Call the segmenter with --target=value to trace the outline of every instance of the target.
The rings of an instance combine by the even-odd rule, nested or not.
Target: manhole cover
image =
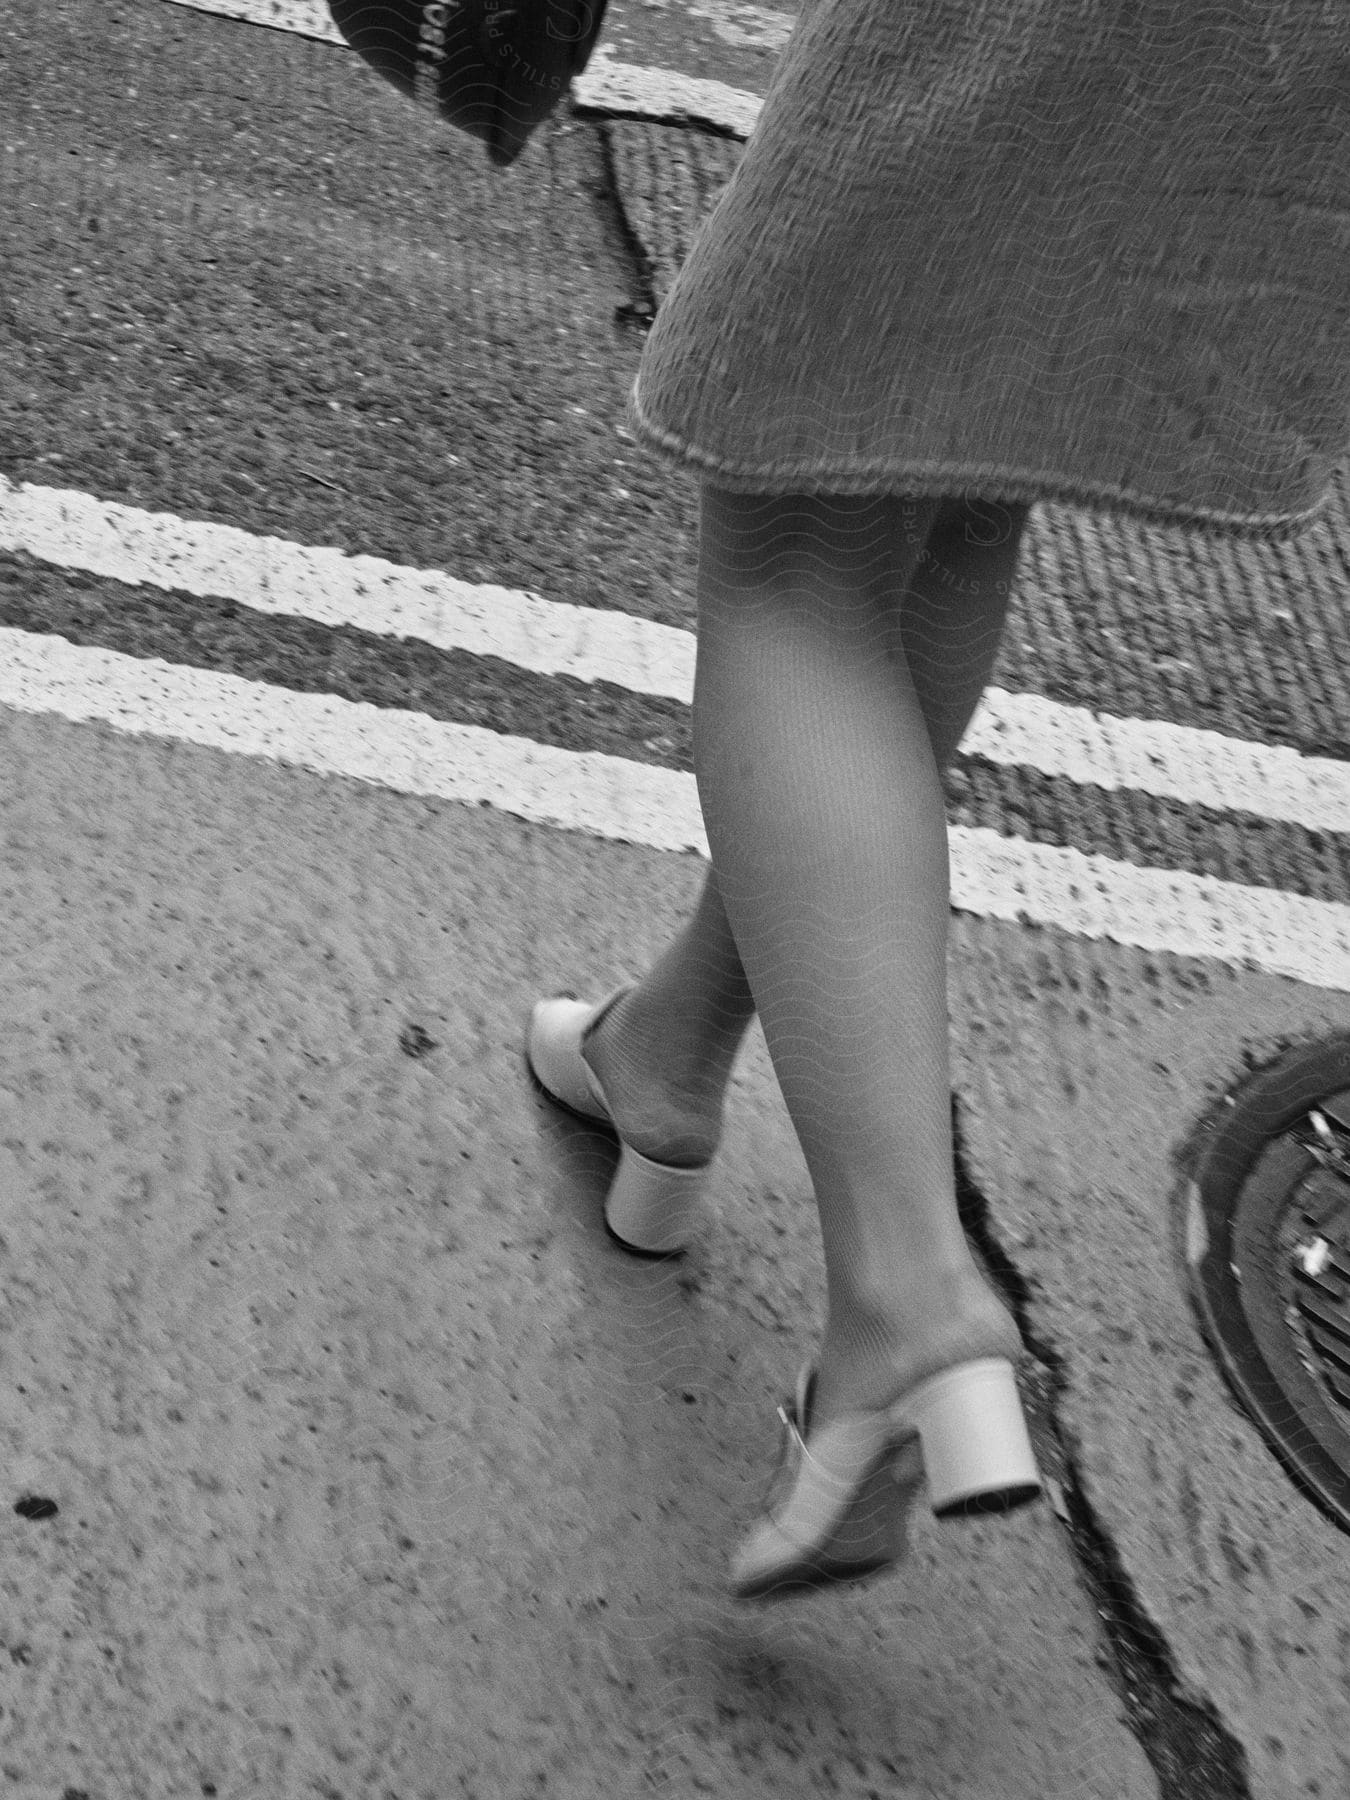
[[[1350,1531],[1350,1036],[1294,1051],[1227,1099],[1187,1199],[1186,1253],[1191,1289],[1207,1339],[1232,1387],[1292,1476],[1341,1525]]]

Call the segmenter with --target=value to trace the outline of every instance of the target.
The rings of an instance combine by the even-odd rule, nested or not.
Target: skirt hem
[[[642,447],[684,467],[686,471],[727,491],[757,494],[863,494],[959,495],[1026,504],[1048,503],[1124,514],[1143,523],[1279,542],[1308,530],[1324,517],[1333,497],[1330,485],[1312,506],[1295,513],[1247,514],[1174,501],[1106,482],[1075,481],[1056,474],[1009,465],[926,461],[822,467],[789,462],[755,467],[730,463],[655,425],[644,413],[635,394],[629,393],[628,413]]]

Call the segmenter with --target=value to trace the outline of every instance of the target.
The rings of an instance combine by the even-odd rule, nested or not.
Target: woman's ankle
[[[651,1075],[671,1091],[698,1103],[721,1098],[753,1014],[753,1006],[741,1006],[739,995],[726,1002],[704,992],[681,988],[674,992],[651,972],[627,991],[582,1041],[590,1061],[590,1052],[627,1066],[628,1076]]]
[[[604,1091],[619,1134],[639,1152],[657,1160],[695,1165],[710,1159],[721,1139],[725,1094],[736,1049],[724,1039],[706,1047],[687,1035],[682,1042],[669,1021],[645,1016],[641,1001],[631,989],[582,1037],[582,1056]]]
[[[983,1357],[1003,1357],[1016,1362],[1023,1349],[1020,1331],[1009,1309],[977,1272],[976,1277],[932,1278],[919,1290],[870,1297],[865,1303],[833,1304],[817,1364],[816,1414],[819,1420],[887,1405],[921,1381],[958,1363]]]

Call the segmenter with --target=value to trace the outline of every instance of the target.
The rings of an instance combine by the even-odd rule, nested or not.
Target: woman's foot
[[[624,989],[592,1022],[581,1039],[581,1056],[601,1085],[616,1131],[625,1142],[651,1160],[681,1167],[698,1167],[712,1160],[722,1136],[725,1092],[736,1047],[718,1043],[680,1042],[679,1021],[645,1012],[637,986]]]
[[[739,1599],[779,1598],[814,1587],[868,1579],[892,1567],[906,1554],[908,1514],[923,1485],[936,1514],[1011,1510],[1036,1498],[1042,1488],[1013,1375],[1022,1344],[1015,1323],[986,1287],[983,1297],[971,1287],[954,1304],[965,1310],[944,1323],[935,1317],[901,1342],[897,1326],[889,1352],[878,1342],[870,1352],[829,1351],[830,1388],[824,1386],[825,1361],[800,1373],[795,1401],[779,1410],[786,1434],[779,1468],[766,1509],[732,1558],[731,1589]]]
[[[845,1421],[842,1431],[819,1428],[814,1415],[815,1369],[809,1365],[799,1372],[795,1396],[777,1409],[783,1430],[778,1463],[762,1515],[732,1556],[731,1591],[739,1599],[782,1599],[817,1587],[864,1582],[892,1568],[908,1551],[908,1516],[923,1482],[923,1458],[917,1441],[899,1441],[887,1418]]]
[[[679,1161],[680,1138],[666,1135],[661,1142],[671,1147],[661,1156],[649,1156],[627,1136],[622,1124],[628,1114],[620,1108],[618,1119],[601,1082],[580,1051],[583,1037],[593,1023],[610,1010],[627,990],[620,989],[596,1006],[565,994],[537,1001],[531,1011],[525,1034],[525,1061],[534,1082],[554,1103],[583,1119],[598,1121],[619,1138],[619,1160],[604,1203],[605,1226],[624,1248],[642,1254],[664,1256],[680,1253],[690,1242],[713,1159],[710,1155]]]

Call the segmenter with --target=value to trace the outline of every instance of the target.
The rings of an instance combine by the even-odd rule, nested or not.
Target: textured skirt
[[[651,327],[628,403],[629,426],[642,444],[726,490],[769,493],[961,493],[1014,500],[1054,499],[1276,538],[1310,524],[1329,502],[1331,472],[1350,447],[1350,0],[807,0],[741,158]]]

